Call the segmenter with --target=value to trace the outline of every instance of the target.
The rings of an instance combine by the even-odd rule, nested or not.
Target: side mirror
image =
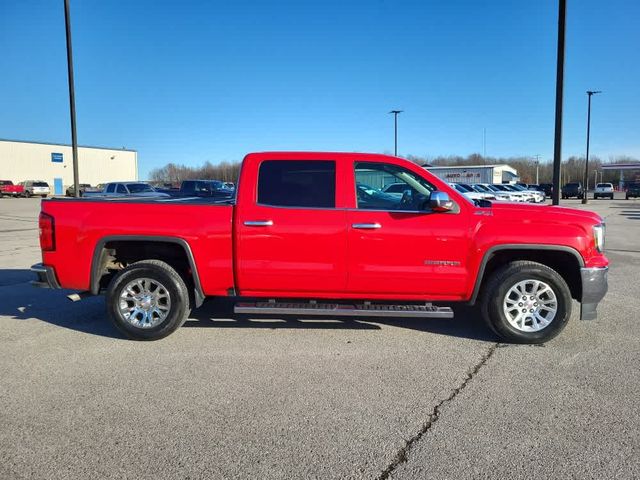
[[[451,211],[454,207],[454,203],[446,192],[438,191],[437,190],[432,192],[430,196],[429,205],[432,211],[440,213]]]

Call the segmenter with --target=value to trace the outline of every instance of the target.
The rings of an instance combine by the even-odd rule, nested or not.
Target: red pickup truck
[[[206,297],[233,297],[235,312],[245,314],[393,317],[453,317],[453,304],[478,304],[486,323],[501,337],[509,342],[542,343],[558,335],[570,318],[573,298],[581,303],[581,319],[595,319],[597,305],[606,293],[608,261],[604,254],[604,223],[596,213],[558,207],[471,201],[422,168],[402,159],[381,154],[279,152],[250,154],[244,159],[236,198],[219,202],[204,198],[155,199],[57,198],[43,201],[39,222],[43,263],[31,267],[38,276],[35,286],[80,290],[70,298],[105,293],[108,315],[118,328],[132,339],[161,339],[182,325],[192,309],[201,305]],[[386,193],[385,186],[401,183],[407,187],[400,193]]]
[[[0,197],[5,196],[14,196],[12,197],[24,196],[24,186],[20,185],[14,185],[12,181],[8,180],[0,180]]]

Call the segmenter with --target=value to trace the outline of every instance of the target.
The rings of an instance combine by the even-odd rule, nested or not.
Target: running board
[[[294,315],[337,316],[391,317],[441,318],[453,318],[453,310],[449,307],[441,307],[428,304],[423,305],[367,304],[337,304],[276,302],[270,301],[253,303],[241,302],[234,305],[234,312],[240,314],[261,314]]]

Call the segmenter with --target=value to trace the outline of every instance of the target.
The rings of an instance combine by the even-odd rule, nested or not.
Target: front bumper
[[[31,266],[30,270],[37,274],[37,279],[30,282],[32,286],[41,288],[45,288],[60,289],[61,287],[57,279],[54,268],[49,266],[44,265],[41,263]]]
[[[581,268],[582,295],[581,304],[581,309],[580,320],[593,320],[597,318],[597,306],[607,292],[608,288],[608,283],[607,279],[608,267],[600,268]]]

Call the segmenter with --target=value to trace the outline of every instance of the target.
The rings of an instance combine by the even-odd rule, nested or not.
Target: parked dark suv
[[[640,182],[632,182],[627,185],[627,189],[625,198],[628,200],[630,198],[636,198],[640,197]]]
[[[550,183],[543,183],[539,184],[539,186],[548,198],[552,196],[553,189],[553,185]]]
[[[584,192],[581,183],[577,182],[571,182],[573,183],[568,183],[563,186],[561,190],[561,195],[563,199],[571,198],[574,197],[578,198],[582,198]]]

